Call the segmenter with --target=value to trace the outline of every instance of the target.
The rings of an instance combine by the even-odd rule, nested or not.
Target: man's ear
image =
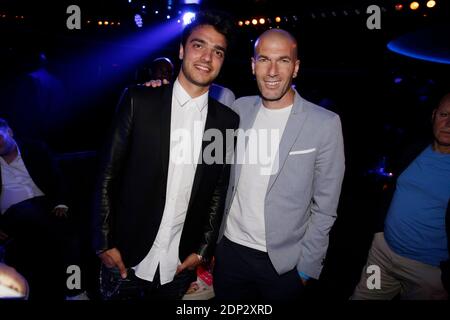
[[[433,124],[436,116],[437,109],[434,109],[432,113],[432,115],[431,120]]]
[[[12,138],[14,135],[14,134],[11,128],[8,128],[7,133],[8,131],[8,133]]]
[[[182,60],[183,60],[184,56],[184,49],[182,44],[180,42],[179,55],[179,59]]]
[[[255,60],[253,56],[251,59],[252,74],[255,75]]]
[[[296,78],[298,74],[300,65],[300,60],[296,60],[295,65],[293,76],[293,78]]]

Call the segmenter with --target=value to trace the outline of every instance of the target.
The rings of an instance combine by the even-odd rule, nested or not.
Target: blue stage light
[[[401,77],[397,77],[394,79],[394,83],[397,84],[398,84],[402,83],[403,79]]]
[[[438,52],[439,53],[425,51],[423,53],[420,49],[407,47],[393,41],[391,41],[387,46],[389,50],[396,53],[411,58],[431,62],[445,64],[450,64],[450,56],[446,56],[442,55]]]
[[[431,27],[423,28],[402,35],[388,43],[387,48],[392,52],[412,58],[430,62],[445,64],[450,64],[450,43],[448,40],[448,35],[450,32],[450,26],[444,25],[436,25]]]
[[[134,17],[134,21],[135,21],[137,27],[140,28],[143,26],[143,20],[140,14],[136,14]]]
[[[195,13],[191,12],[186,12],[185,14],[184,12],[183,19],[183,25],[186,25],[191,23],[195,18]]]

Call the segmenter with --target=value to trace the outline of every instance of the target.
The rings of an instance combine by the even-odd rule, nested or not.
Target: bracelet
[[[306,274],[302,272],[298,272],[299,276],[306,281],[310,280],[311,277],[310,277]]]

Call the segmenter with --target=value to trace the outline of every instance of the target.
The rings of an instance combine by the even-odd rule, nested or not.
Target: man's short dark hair
[[[10,128],[8,122],[2,118],[0,118],[0,129],[6,129]]]
[[[231,39],[233,32],[234,25],[232,21],[228,15],[222,12],[216,11],[201,11],[197,13],[195,19],[183,29],[181,42],[184,48],[185,47],[187,40],[195,28],[204,25],[211,25],[214,29],[225,37],[228,46],[230,45]]]

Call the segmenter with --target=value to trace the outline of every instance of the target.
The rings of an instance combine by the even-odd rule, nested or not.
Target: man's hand
[[[104,265],[108,268],[112,268],[117,267],[119,270],[122,278],[125,279],[127,276],[127,271],[122,259],[121,255],[118,249],[116,248],[106,250],[98,255]]]
[[[143,84],[148,87],[153,87],[153,88],[162,86],[163,84],[166,85],[170,83],[167,79],[162,79],[164,80],[151,80]]]
[[[182,264],[177,267],[176,275],[177,274],[178,274],[187,268],[187,269],[192,270],[194,270],[197,266],[201,264],[202,261],[197,254],[193,253],[192,253],[184,260]]]
[[[63,218],[61,217],[67,218],[68,207],[55,207],[52,211],[52,212],[56,217]]]
[[[8,234],[7,234],[0,229],[0,241],[4,241],[8,240],[9,237]]]
[[[0,284],[1,284],[16,291],[25,296],[27,296],[28,292],[28,284],[24,277],[18,273],[15,269],[4,264],[0,262]]]

